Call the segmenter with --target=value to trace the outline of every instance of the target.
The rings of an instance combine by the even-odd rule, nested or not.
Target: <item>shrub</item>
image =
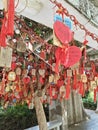
[[[23,130],[27,128],[31,127],[38,124],[37,121],[35,109],[29,110],[27,106],[28,105],[18,105],[14,107],[9,107],[8,109],[1,112],[0,115],[0,130]],[[46,115],[48,114],[48,110],[49,109],[45,108],[44,107]],[[47,115],[46,117],[48,117]]]
[[[93,110],[95,110],[97,106],[97,103],[94,102],[94,96],[93,92],[87,92],[84,98],[83,99],[83,103],[85,108]]]

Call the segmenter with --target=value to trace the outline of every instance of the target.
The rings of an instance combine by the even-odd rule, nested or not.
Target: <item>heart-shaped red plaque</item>
[[[69,67],[77,63],[80,59],[82,55],[80,48],[75,46],[70,46],[67,51],[66,54],[66,58],[64,63],[62,63],[65,67]]]
[[[54,23],[54,27],[52,28],[54,28],[54,32],[59,41],[63,44],[66,45],[70,42],[71,42],[73,35],[73,34],[69,27],[62,23],[63,22],[57,21]]]
[[[23,78],[23,82],[26,84],[28,84],[30,82],[30,78],[31,77],[27,76]]]

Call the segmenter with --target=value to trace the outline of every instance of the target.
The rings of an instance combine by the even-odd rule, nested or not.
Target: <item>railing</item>
[[[62,121],[58,120],[53,120],[55,121],[51,121],[47,123],[48,129],[48,130],[52,130],[56,129],[57,130],[61,130]],[[24,130],[39,130],[39,126],[34,126],[36,127],[32,127]]]
[[[98,7],[95,6],[93,1],[95,0],[65,0],[65,1],[70,3],[71,4],[76,8],[82,13],[92,22],[96,25],[98,26]]]

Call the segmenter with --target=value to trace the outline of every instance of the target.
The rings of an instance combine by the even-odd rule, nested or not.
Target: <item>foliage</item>
[[[18,106],[11,107],[7,108],[9,109],[3,110],[2,111],[0,114],[0,130],[25,130],[23,129],[28,128],[38,124],[37,121],[35,109],[29,110],[27,105],[16,105]],[[45,113],[48,114],[47,108],[46,110],[45,108]]]
[[[97,105],[94,101],[94,93],[92,92],[87,92],[84,98],[83,99],[83,103],[85,108],[93,110],[95,110]]]

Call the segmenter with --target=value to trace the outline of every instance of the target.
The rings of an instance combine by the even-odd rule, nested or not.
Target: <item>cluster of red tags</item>
[[[60,15],[60,14],[56,16],[57,18],[54,23],[53,29],[54,40],[54,45],[58,46],[56,51],[55,54],[56,59],[55,72],[58,73],[59,73],[59,68],[62,64],[66,69],[66,73],[67,75],[66,79],[64,77],[63,80],[63,84],[61,85],[60,86],[60,92],[63,98],[68,99],[69,99],[71,90],[71,88],[83,96],[84,96],[86,91],[90,90],[94,91],[94,100],[96,103],[96,94],[98,90],[97,88],[98,84],[98,74],[96,72],[94,63],[91,63],[90,70],[87,70],[89,69],[85,67],[86,52],[85,52],[83,56],[82,51],[79,47],[72,45],[71,47],[69,43],[73,40],[73,33],[69,27],[62,21],[64,21],[63,17],[61,20]],[[86,42],[88,41],[84,40],[84,46],[88,43]],[[81,61],[81,57],[82,59],[84,56],[84,61]],[[64,83],[65,79],[67,81],[64,86]],[[71,83],[71,79],[72,81],[74,83]],[[86,49],[84,50],[86,51]]]
[[[90,90],[94,91],[94,101],[96,101],[96,97],[98,82],[98,75],[95,70],[95,66],[92,62],[90,70],[84,67],[84,63],[80,61],[82,56],[82,52],[80,48],[74,45],[72,46],[71,47],[69,43],[73,40],[73,33],[69,27],[61,21],[57,20],[54,22],[53,29],[53,44],[57,46],[54,52],[50,50],[50,54],[54,53],[51,59],[46,59],[44,49],[40,54],[40,58],[44,59],[43,61],[36,60],[37,56],[33,57],[32,53],[26,59],[25,56],[22,58],[18,56],[18,53],[16,57],[13,56],[11,59],[12,51],[11,49],[4,48],[6,49],[1,48],[1,52],[0,54],[2,65],[0,62],[0,66],[4,68],[3,70],[1,67],[0,82],[0,99],[2,102],[2,106],[6,107],[11,103],[16,104],[14,103],[26,101],[30,109],[34,106],[34,100],[33,100],[36,93],[40,98],[43,103],[51,103],[51,100],[57,99],[61,100],[64,99],[68,99],[70,98],[70,94],[72,89],[77,92],[83,96],[84,96],[86,91]],[[4,38],[9,34],[5,34],[2,30],[6,30],[5,25],[5,21],[1,30],[1,35],[3,34]],[[44,63],[44,60],[51,64],[53,66],[53,70],[52,71],[46,63]],[[6,56],[6,58],[4,54],[5,50],[7,51]],[[6,65],[5,63],[9,58],[9,61],[8,61]],[[7,55],[8,56],[10,57],[6,59]],[[12,61],[11,66],[8,62],[10,63]],[[13,10],[13,6],[11,5],[11,6]],[[2,35],[1,38],[3,38]],[[6,16],[5,19],[6,21]],[[24,65],[25,67],[22,66]]]

